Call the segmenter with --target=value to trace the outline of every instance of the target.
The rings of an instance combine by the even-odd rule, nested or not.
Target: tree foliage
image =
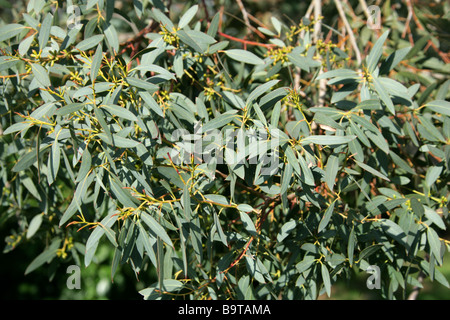
[[[140,292],[145,299],[315,299],[322,294],[330,296],[333,283],[377,265],[381,273],[381,296],[388,299],[405,298],[412,286],[421,286],[419,278],[423,275],[448,287],[448,282],[438,269],[450,244],[444,237],[448,221],[450,122],[448,44],[440,36],[449,19],[447,2],[426,9],[411,7],[410,1],[391,6],[389,1],[380,9],[383,23],[379,29],[368,28],[366,12],[357,6],[365,1],[350,1],[357,10],[345,5],[348,17],[340,15],[341,1],[323,1],[323,16],[312,9],[296,20],[273,16],[261,22],[234,1],[223,1],[174,4],[157,0],[120,2],[97,0],[62,2],[30,0],[21,13],[0,27],[1,128],[1,222],[17,220],[17,227],[6,240],[5,252],[33,241],[41,244],[42,250],[23,272],[29,273],[50,263],[57,268],[71,263],[87,267],[94,262],[98,243],[108,242],[114,254],[111,264],[111,280],[120,266],[127,263],[138,275],[156,269],[157,279]]]

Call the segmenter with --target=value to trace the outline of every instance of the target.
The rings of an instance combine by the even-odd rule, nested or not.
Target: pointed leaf
[[[328,224],[333,213],[336,202],[337,201],[333,201],[330,205],[326,210],[319,224],[318,231],[316,232],[320,233],[323,229],[324,230]]]
[[[161,225],[150,215],[145,212],[141,212],[140,214],[141,218],[154,234],[161,238],[165,243],[172,247],[173,247],[173,244],[170,238],[167,233]]]
[[[45,68],[38,64],[31,64],[32,72],[36,79],[42,86],[47,87],[51,86],[51,84],[49,76],[47,71]]]
[[[255,65],[264,64],[264,61],[253,53],[245,50],[239,49],[232,49],[224,51],[227,56],[234,60],[245,63]]]
[[[180,19],[179,22],[178,27],[182,29],[183,28],[189,24],[189,23],[196,14],[198,10],[198,5],[194,5],[186,11]]]
[[[379,61],[383,51],[383,46],[389,34],[389,31],[385,31],[379,38],[375,43],[370,53],[367,58],[367,67],[370,73],[372,73],[375,69]]]

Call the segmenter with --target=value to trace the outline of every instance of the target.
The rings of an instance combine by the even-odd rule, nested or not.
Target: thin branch
[[[251,41],[238,38],[222,33],[224,32],[218,31],[218,34],[226,38],[248,45],[260,46],[268,48],[271,48],[277,45],[274,44],[267,44]]]
[[[317,42],[321,33],[321,21],[322,9],[321,11],[322,5],[321,0],[314,0],[314,14],[315,20],[314,31],[313,38],[314,36],[314,41]],[[319,79],[318,101],[318,107],[323,107],[325,103],[326,89],[326,79],[321,79],[320,81]],[[320,75],[323,72],[322,69],[319,72]]]
[[[406,0],[406,3],[408,7],[408,12],[411,12],[413,18],[416,25],[419,30],[425,30],[425,29],[417,17],[414,11],[414,8],[412,4],[411,0]],[[450,59],[448,55],[438,49],[431,39],[428,41],[428,45],[430,45],[439,55],[446,64],[450,64]]]
[[[321,31],[321,21],[322,9],[321,11],[322,5],[321,0],[314,0],[314,17],[315,21],[313,37],[314,41],[318,42],[317,41],[320,35]]]
[[[334,2],[341,18],[342,19],[347,31],[348,32],[350,41],[355,52],[356,57],[358,65],[360,65],[362,61],[361,56],[361,54],[357,44],[355,38],[353,31],[347,19],[341,3],[340,0],[334,0]]]
[[[210,22],[208,21],[210,21],[209,16],[209,14],[207,6],[205,2],[205,0],[202,0],[202,7],[203,5],[206,21]]]
[[[408,300],[416,300],[421,288],[419,286],[415,286],[410,294],[407,299]],[[420,283],[422,283],[424,279],[425,276],[423,272],[421,271],[418,277],[419,284]]]
[[[365,0],[359,0],[359,2],[362,8],[364,13],[366,16],[367,20],[371,19],[370,18],[369,12],[367,4]]]
[[[249,19],[248,14],[241,0],[236,0],[237,3],[240,9],[243,16],[244,21],[247,27],[247,31],[246,29],[247,35],[250,35],[252,30],[254,29],[251,25]]]

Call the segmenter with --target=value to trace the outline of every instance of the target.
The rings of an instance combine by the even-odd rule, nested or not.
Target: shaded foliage
[[[30,1],[14,19],[0,27],[1,54],[0,67],[2,86],[0,155],[3,165],[0,170],[2,223],[14,221],[17,228],[6,239],[5,254],[18,246],[37,245],[42,249],[23,271],[27,275],[51,263],[53,274],[69,263],[87,267],[96,263],[97,247],[107,244],[111,254],[110,277],[113,281],[122,265],[128,265],[137,277],[154,271],[156,275],[139,293],[146,299],[315,299],[322,294],[330,296],[333,283],[375,265],[381,270],[381,298],[405,298],[411,286],[422,286],[419,277],[423,275],[449,288],[448,282],[438,269],[450,242],[444,238],[448,220],[450,115],[447,42],[448,4],[415,8],[403,3],[384,2],[381,29],[370,29],[365,11],[344,6],[349,18],[338,13],[342,1],[327,2],[322,14],[304,7],[301,16],[261,16],[260,22],[249,13],[259,11],[257,3],[244,8],[231,1],[168,4],[157,0],[120,2],[91,0],[83,2]],[[406,20],[397,17],[412,13]]]

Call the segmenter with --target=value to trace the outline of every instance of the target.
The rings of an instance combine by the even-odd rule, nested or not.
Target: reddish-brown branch
[[[235,41],[242,43],[246,45],[261,46],[269,49],[277,45],[272,44],[267,44],[251,41],[238,38],[222,33],[224,32],[218,31],[218,33],[219,35],[229,39]]]
[[[407,0],[406,3],[408,7],[408,10],[411,14],[413,19],[419,30],[425,30],[425,29],[417,17],[414,10],[411,0]],[[437,48],[435,44],[433,43],[431,39],[428,42],[428,46],[431,46],[439,55],[446,64],[450,63],[450,59],[449,56]],[[408,29],[409,27],[409,22],[408,24]]]

